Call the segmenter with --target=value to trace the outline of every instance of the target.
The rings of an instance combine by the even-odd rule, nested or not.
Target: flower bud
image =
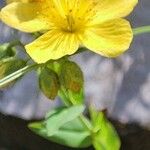
[[[46,67],[44,68],[43,69],[42,67],[41,72],[39,76],[39,82],[40,88],[45,95],[46,96],[50,99],[54,100],[57,95],[59,88],[59,80],[57,75],[53,70],[49,69]]]
[[[60,79],[61,85],[62,85],[66,88],[64,89],[68,89],[74,92],[80,92],[81,88],[82,90],[84,80],[83,78],[83,74],[81,70],[77,64],[73,62],[69,61],[65,61],[62,65],[61,68]]]

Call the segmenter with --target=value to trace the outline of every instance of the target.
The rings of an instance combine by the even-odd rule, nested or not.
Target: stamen
[[[72,8],[71,10],[70,8],[69,13],[66,17],[68,25],[68,30],[71,32],[75,31],[74,30],[75,21],[71,13],[72,13]]]

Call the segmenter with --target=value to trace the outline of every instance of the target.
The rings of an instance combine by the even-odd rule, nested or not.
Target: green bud
[[[64,89],[70,90],[74,92],[80,92],[81,88],[82,90],[84,80],[83,78],[83,74],[81,70],[77,64],[73,62],[69,61],[65,61],[62,65],[61,67],[60,80],[62,86],[66,88]]]
[[[4,43],[6,44],[0,45],[0,60],[4,59],[15,56],[16,52],[16,49],[14,47],[10,47],[10,44],[8,43]]]
[[[59,87],[59,80],[57,75],[53,70],[49,69],[46,67],[44,68],[42,68],[39,76],[39,84],[40,88],[45,95],[46,96],[50,99],[54,100],[58,93]]]
[[[8,59],[4,59],[0,61],[0,79],[1,79],[13,73],[22,68],[26,66],[26,62],[23,60],[15,58],[10,58]],[[4,87],[7,86],[6,84]]]

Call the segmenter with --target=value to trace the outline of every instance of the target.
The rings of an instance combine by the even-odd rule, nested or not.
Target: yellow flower
[[[57,59],[62,57],[66,55],[70,55],[76,52],[79,46],[84,46],[93,51],[104,56],[109,57],[113,57],[117,56],[122,53],[129,48],[131,42],[133,37],[132,29],[128,21],[122,18],[128,15],[132,11],[136,4],[137,4],[138,0],[24,0],[20,0],[20,2],[13,2],[9,4],[1,10],[1,15],[3,22],[14,28],[18,29],[25,32],[45,31],[46,33],[33,42],[27,45],[26,46],[27,53],[38,63],[43,63],[51,59]]]

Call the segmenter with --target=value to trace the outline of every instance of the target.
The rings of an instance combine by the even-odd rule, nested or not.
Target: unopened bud
[[[57,75],[53,70],[46,68],[42,68],[41,72],[39,76],[39,82],[40,88],[45,95],[46,96],[50,99],[54,100],[57,95],[59,88],[59,80]]]
[[[81,70],[77,64],[73,62],[70,61],[66,61],[62,64],[60,76],[60,81],[61,83],[65,88],[70,90],[74,92],[78,92],[82,89],[84,80],[83,78],[83,74]]]

